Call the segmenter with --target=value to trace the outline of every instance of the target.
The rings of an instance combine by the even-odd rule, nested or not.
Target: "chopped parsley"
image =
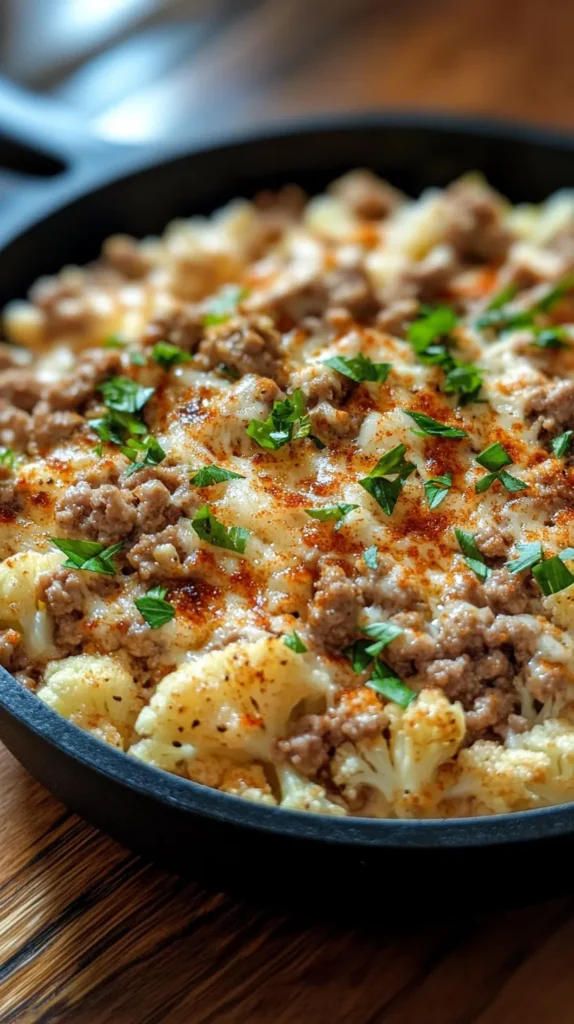
[[[7,469],[12,469],[15,464],[15,454],[12,448],[6,447],[0,447],[0,465],[9,468]]]
[[[306,653],[308,649],[295,630],[293,633],[285,635],[283,639],[284,644],[296,653]]]
[[[366,653],[366,648],[370,646],[370,641],[364,639],[360,639],[355,641],[352,645],[343,649],[342,653],[350,659],[353,671],[360,674],[366,671],[372,663],[372,656]]]
[[[203,540],[213,545],[241,554],[245,552],[246,543],[250,533],[248,529],[236,526],[226,527],[214,516],[208,505],[203,505],[191,521],[191,525],[198,536]]]
[[[468,532],[455,527],[455,534],[461,551],[468,566],[483,583],[493,571],[484,563],[484,558],[477,545],[474,536]]]
[[[193,486],[200,487],[204,487],[235,479],[246,479],[243,475],[215,465],[207,465],[197,470],[192,476],[190,481]]]
[[[457,324],[457,318],[453,309],[447,306],[438,306],[410,324],[407,335],[408,340],[418,355],[424,355],[436,340],[450,334]]]
[[[365,563],[369,568],[376,569],[378,566],[378,551],[375,545],[373,545],[363,551],[363,559]]]
[[[123,349],[127,347],[127,342],[123,340],[121,336],[116,333],[108,336],[103,340],[102,345],[104,348],[111,349]]]
[[[567,332],[564,327],[557,326],[549,328],[542,328],[535,330],[535,336],[532,343],[534,346],[543,349],[557,349],[570,347],[567,340],[568,336]]]
[[[376,382],[381,383],[385,382],[392,367],[390,363],[375,363],[369,358],[360,353],[356,357],[350,358],[336,356],[325,360],[324,364],[356,382]]]
[[[157,586],[150,589],[144,597],[135,600],[135,605],[147,623],[153,629],[159,628],[172,620],[175,616],[175,607],[165,599],[167,594],[167,587]]]
[[[364,627],[362,631],[368,637],[376,641],[365,648],[365,653],[374,658],[378,656],[387,645],[393,640],[404,633],[404,629],[390,622],[383,623],[374,623]]]
[[[478,396],[483,383],[482,372],[478,367],[471,363],[467,363],[451,358],[452,365],[448,368],[444,364],[443,367],[446,371],[446,377],[444,389],[447,393],[459,392],[459,403],[464,406],[476,400]]]
[[[489,311],[500,309],[509,303],[516,295],[518,291],[518,285],[511,283],[496,293],[490,301],[486,308]]]
[[[125,472],[125,476],[128,477],[134,473],[148,466],[152,466],[157,465],[165,459],[166,453],[153,435],[148,435],[142,439],[132,438],[128,439],[125,444],[121,446],[121,452],[133,463]]]
[[[533,343],[539,347],[563,347],[564,341],[561,329],[539,327],[536,322],[537,316],[546,313],[564,297],[574,286],[574,275],[570,274],[547,291],[530,309],[520,310],[509,310],[505,307],[515,296],[518,290],[516,286],[510,285],[491,301],[486,312],[476,320],[475,326],[478,330],[489,329],[499,332],[511,330],[522,327],[532,327],[536,337]]]
[[[313,518],[323,522],[328,521],[336,521],[335,530],[339,530],[346,515],[360,506],[356,504],[348,504],[343,503],[314,509],[305,509],[306,514]]]
[[[230,319],[237,310],[238,305],[248,294],[248,290],[236,284],[231,284],[225,286],[221,291],[208,302],[203,320],[203,326],[207,327],[217,325],[225,322]]]
[[[556,437],[551,442],[551,448],[556,458],[562,458],[570,451],[573,433],[574,433],[572,430],[568,430]]]
[[[326,447],[320,440],[312,435],[310,420],[305,410],[305,403],[303,393],[299,390],[295,390],[291,396],[273,403],[272,410],[267,420],[251,420],[246,430],[247,434],[263,448],[269,450],[277,450],[293,440],[302,439],[308,437],[320,448]]]
[[[118,543],[108,547],[98,542],[79,540],[70,540],[51,537],[51,542],[66,555],[66,560],[62,567],[73,568],[108,575],[115,575],[117,571],[112,559],[122,549],[122,544]]]
[[[154,361],[164,369],[168,370],[173,366],[182,363],[189,362],[192,358],[190,354],[177,346],[165,341],[159,341],[153,346],[151,354]]]
[[[446,473],[445,475],[431,478],[424,482],[424,488],[430,510],[438,507],[446,497],[452,485],[452,477],[450,473]]]
[[[541,542],[531,542],[527,543],[517,543],[516,547],[519,557],[505,563],[505,567],[512,573],[518,573],[531,568],[543,560],[543,551]]]
[[[414,464],[406,461],[404,457],[406,450],[405,444],[399,444],[382,456],[376,465],[366,477],[357,482],[374,498],[387,515],[392,514],[402,488],[406,480],[416,469]],[[388,479],[389,476],[394,476],[393,480]]]
[[[410,428],[418,436],[439,436],[447,438],[463,438],[468,437],[468,433],[462,429],[446,425],[423,413],[418,412],[405,409],[404,412],[408,416],[416,423],[419,429]]]
[[[154,393],[154,387],[144,387],[130,378],[122,377],[112,377],[98,386],[97,390],[102,393],[106,407],[115,412],[135,414],[141,410]]]
[[[494,442],[475,458],[478,464],[490,471],[482,479],[477,482],[475,489],[477,493],[484,493],[497,479],[508,492],[516,492],[526,489],[527,484],[507,472],[503,467],[512,464],[512,460],[503,446],[500,442]]]
[[[532,567],[532,572],[542,590],[543,594],[547,596],[557,593],[571,586],[574,582],[574,576],[563,562],[561,556],[553,556],[537,564]]]
[[[497,306],[490,309],[479,317],[475,322],[475,327],[479,330],[490,329],[499,332],[507,331],[522,327],[529,327],[533,325],[534,321],[532,312],[527,310],[511,311]]]
[[[444,391],[448,393],[459,392],[459,401],[462,406],[476,400],[483,384],[481,370],[473,364],[464,362],[454,358],[449,348],[450,342],[449,335],[458,323],[455,312],[449,306],[440,306],[425,313],[423,317],[413,322],[409,328],[407,337],[420,361],[428,365],[436,365],[441,367],[446,375]]]
[[[147,366],[147,361],[145,355],[141,352],[136,349],[131,351],[129,355],[129,360],[132,365],[141,366]]]
[[[379,661],[375,663],[372,676],[366,685],[391,701],[405,708],[413,701],[416,696],[416,692],[410,689],[396,674],[392,669],[383,662]]]
[[[563,299],[568,292],[574,288],[574,274],[568,274],[548,291],[545,295],[534,304],[533,311],[539,313],[546,313],[554,306]]]

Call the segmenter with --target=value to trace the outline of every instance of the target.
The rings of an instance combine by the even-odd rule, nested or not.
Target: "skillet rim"
[[[264,806],[207,787],[146,764],[90,735],[52,710],[0,666],[0,712],[23,726],[30,737],[41,739],[93,773],[112,780],[122,788],[184,812],[256,832],[261,831],[279,837],[357,848],[480,848],[556,838],[574,833],[574,802],[518,812],[473,818],[401,819],[337,817]],[[462,136],[484,137],[497,141],[515,140],[565,152],[574,152],[574,135],[559,130],[490,117],[468,117],[428,111],[401,110],[389,112],[369,111],[345,115],[335,114],[284,119],[278,124],[225,133],[224,139],[211,134],[190,145],[144,147],[144,153],[120,152],[110,161],[111,144],[105,162],[77,167],[15,203],[14,216],[6,218],[0,229],[0,251],[35,225],[85,197],[119,181],[137,177],[161,166],[211,151],[229,152],[240,146],[336,131],[345,133],[390,128],[403,128],[428,132],[449,130]]]

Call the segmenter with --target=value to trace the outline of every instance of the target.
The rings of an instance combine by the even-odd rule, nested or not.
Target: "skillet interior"
[[[443,185],[470,168],[476,168],[513,201],[538,200],[574,181],[574,140],[506,126],[398,116],[322,123],[174,157],[120,178],[108,167],[87,166],[50,187],[43,197],[31,197],[0,230],[0,304],[22,295],[37,276],[58,270],[63,264],[93,259],[106,235],[122,230],[139,236],[160,230],[172,217],[210,211],[228,199],[294,180],[313,193],[338,174],[354,166],[369,166],[409,193],[416,194],[429,185]],[[212,857],[227,864],[230,840],[243,871],[256,864],[301,863],[298,846],[303,844],[305,876],[312,866],[325,870],[325,844],[330,844],[329,865],[337,873],[350,864],[367,878],[371,863],[399,859],[402,868],[415,865],[423,849],[456,872],[478,856],[482,866],[514,862],[517,842],[532,841],[553,858],[566,856],[567,837],[574,833],[574,805],[491,818],[438,821],[396,821],[326,818],[260,807],[168,775],[127,758],[64,721],[0,670],[0,737],[32,773],[67,804],[126,843],[183,868]]]

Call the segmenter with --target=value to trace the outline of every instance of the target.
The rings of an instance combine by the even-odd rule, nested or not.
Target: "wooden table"
[[[481,915],[472,902],[472,885],[459,895],[462,912],[458,919],[413,925],[408,921],[356,927],[270,911],[178,879],[135,857],[64,810],[3,751],[0,755],[0,801],[2,828],[0,851],[2,988],[1,1023],[49,1022],[72,1024],[217,1024],[326,1022],[423,1024],[571,1024],[574,1019],[574,899],[570,897],[526,909]],[[233,116],[250,120],[306,110],[379,105],[435,106],[518,117],[572,128],[574,119],[573,5],[566,0],[507,2],[498,0],[370,2],[293,0],[292,4],[262,3],[264,17],[240,16],[196,69],[205,88],[220,83],[219,108],[235,80],[242,99]],[[184,97],[194,74],[191,66],[173,82],[174,96]],[[531,863],[533,889],[545,888]],[[272,59],[278,44],[283,61]],[[305,47],[297,43],[303,24]]]

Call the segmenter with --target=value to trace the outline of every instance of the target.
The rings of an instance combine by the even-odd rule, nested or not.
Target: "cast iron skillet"
[[[371,902],[379,891],[388,899],[394,877],[428,879],[414,888],[420,898],[429,899],[429,878],[467,879],[472,871],[474,894],[531,896],[539,890],[522,871],[518,893],[508,884],[528,855],[545,895],[551,884],[566,885],[574,831],[574,805],[489,818],[464,820],[400,821],[330,818],[260,807],[153,769],[105,745],[58,716],[0,669],[0,738],[30,772],[70,807],[127,845],[187,872],[210,866],[262,882],[283,891],[289,882],[326,892],[327,880],[339,879],[338,894],[346,890],[356,901],[363,886]],[[67,170],[40,189],[30,189],[0,221],[0,304],[23,295],[37,276],[58,270],[63,264],[93,259],[106,235],[121,230],[138,236],[160,231],[172,217],[210,211],[231,198],[295,180],[313,194],[346,169],[368,165],[412,195],[429,185],[443,186],[467,169],[477,169],[514,201],[539,201],[558,188],[574,184],[574,140],[541,131],[502,124],[421,115],[381,114],[294,124],[215,145],[197,145],[185,153],[114,151],[72,131],[66,120],[52,133],[50,118],[14,97],[0,97],[0,123],[10,120],[10,134],[61,159]],[[341,872],[352,884],[341,884]]]

